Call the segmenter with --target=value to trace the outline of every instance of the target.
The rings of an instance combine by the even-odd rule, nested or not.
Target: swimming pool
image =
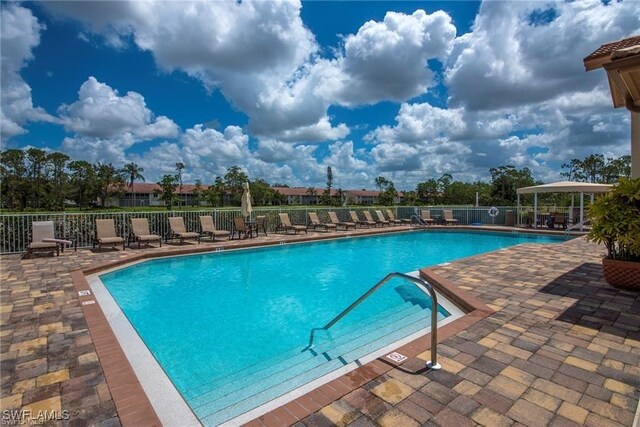
[[[430,300],[413,285],[394,279],[334,327],[330,336],[322,336],[312,351],[305,349],[310,329],[323,325],[391,271],[409,272],[424,267],[526,242],[550,243],[564,239],[538,235],[453,231],[429,231],[362,237],[266,248],[156,259],[101,275],[101,280],[177,389],[203,424],[218,425],[377,350],[424,329],[430,316]],[[439,320],[450,318],[450,311],[441,307],[438,311]]]

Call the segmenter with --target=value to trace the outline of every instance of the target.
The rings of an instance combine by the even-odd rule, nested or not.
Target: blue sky
[[[324,186],[327,165],[332,167],[337,186],[344,188],[372,188],[378,175],[392,179],[399,189],[412,189],[419,182],[448,173],[461,180],[487,179],[489,168],[507,164],[531,168],[538,179],[549,181],[559,178],[560,163],[595,152],[615,157],[629,153],[629,119],[626,110],[613,110],[602,70],[585,73],[581,59],[601,44],[640,33],[640,3],[584,0],[573,2],[302,2],[292,1],[230,2],[2,2],[2,148],[34,146],[67,153],[75,159],[123,164],[132,160],[145,168],[147,181],[155,181],[181,161],[186,165],[184,180],[210,182],[232,165],[240,165],[251,177],[303,186]]]

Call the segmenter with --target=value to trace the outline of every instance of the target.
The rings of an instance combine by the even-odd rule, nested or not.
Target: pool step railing
[[[432,304],[431,323],[430,336],[431,334],[431,360],[427,361],[426,365],[429,369],[436,370],[442,369],[440,365],[437,361],[437,326],[438,306],[436,294],[431,284],[425,280],[420,278],[397,272],[390,273],[370,289],[343,311],[322,327],[311,329],[307,348],[313,348],[315,335],[316,331],[327,331],[375,292],[392,279],[397,277],[413,283],[430,296]]]

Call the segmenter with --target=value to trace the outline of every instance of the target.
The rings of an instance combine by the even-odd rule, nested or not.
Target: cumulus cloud
[[[63,105],[59,108],[60,122],[69,131],[84,137],[90,137],[106,139],[115,137],[128,132],[140,140],[160,138],[171,138],[178,135],[178,126],[171,120],[164,116],[154,118],[152,112],[147,108],[144,98],[141,94],[131,91],[123,96],[119,96],[118,92],[106,84],[99,82],[91,76],[81,86],[78,92],[78,100],[69,105]]]
[[[24,124],[29,121],[53,121],[52,117],[41,108],[33,106],[30,87],[20,75],[20,71],[33,56],[32,50],[40,44],[40,34],[45,28],[29,10],[14,3],[10,3],[2,6],[0,11],[1,23],[0,33],[1,69],[0,123],[2,139],[25,133]]]
[[[158,65],[166,71],[181,70],[203,82],[208,89],[219,89],[231,103],[249,116],[249,128],[254,136],[296,142],[318,142],[343,139],[350,131],[345,123],[332,123],[326,112],[331,104],[353,106],[387,100],[403,101],[423,93],[433,84],[433,72],[427,67],[427,60],[437,58],[443,60],[451,49],[456,30],[449,15],[441,11],[429,14],[421,10],[409,15],[389,11],[382,22],[371,21],[364,24],[356,34],[346,36],[343,47],[335,58],[321,58],[314,36],[305,26],[300,17],[301,3],[297,0],[276,1],[210,2],[171,2],[163,1],[102,3],[94,7],[92,1],[76,9],[64,2],[47,3],[46,7],[58,15],[71,17],[86,23],[89,30],[103,34],[112,45],[114,36],[124,43],[129,37],[142,49],[152,52]]]
[[[423,10],[417,10],[411,15],[389,11],[381,22],[369,21],[362,26],[355,35],[347,35],[344,45],[344,54],[331,64],[337,69],[325,80],[325,87],[319,88],[328,99],[343,105],[351,106],[377,102],[382,100],[403,101],[423,93],[434,84],[433,73],[426,64],[429,59],[439,59],[444,60],[451,49],[456,33],[456,29],[447,13],[440,11],[428,14]]]
[[[632,1],[604,3],[598,0],[587,0],[576,2],[506,2],[484,1],[474,23],[472,32],[457,38],[444,77],[450,91],[452,106],[464,105],[471,110],[487,110],[524,105],[552,99],[567,93],[589,91],[603,79],[598,73],[585,73],[582,59],[601,44],[632,35],[640,30],[640,3]],[[545,11],[549,12],[546,20],[533,19]]]

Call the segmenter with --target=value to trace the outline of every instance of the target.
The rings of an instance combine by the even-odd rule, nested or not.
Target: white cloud
[[[376,102],[384,100],[403,101],[423,93],[434,84],[433,73],[427,66],[427,60],[437,58],[443,60],[451,49],[456,33],[456,29],[447,13],[440,11],[428,14],[423,10],[417,10],[411,15],[389,11],[382,22],[370,21],[361,26],[357,33],[346,37],[344,47],[344,54],[331,64],[338,70],[330,75],[321,89],[327,98],[334,102],[349,106]]]
[[[29,121],[53,121],[52,117],[41,108],[33,106],[30,87],[20,75],[20,71],[33,56],[32,50],[40,44],[40,32],[46,28],[38,22],[29,9],[21,7],[14,3],[3,4],[0,13],[0,36],[1,70],[0,102],[1,112],[0,116],[2,136],[3,139],[27,132],[22,126]]]
[[[488,110],[530,104],[552,99],[567,93],[589,91],[602,80],[602,75],[596,72],[586,73],[581,60],[601,44],[637,33],[640,29],[640,3],[632,1],[611,2],[607,5],[598,0],[585,0],[574,2],[510,2],[484,1],[473,25],[473,31],[457,39],[445,75],[453,106],[465,105],[472,110]],[[532,22],[532,13],[548,10],[555,18],[550,22]]]
[[[165,1],[117,2],[113,5],[86,3],[76,10],[64,2],[47,3],[47,7],[59,15],[69,16],[86,23],[89,30],[101,33],[110,40],[117,35],[122,43],[130,36],[140,49],[152,52],[159,66],[166,71],[181,70],[198,79],[209,89],[219,89],[230,102],[249,116],[249,129],[257,137],[296,142],[319,142],[344,138],[350,131],[345,123],[332,124],[327,112],[330,105],[337,103],[350,106],[386,100],[405,100],[425,92],[433,83],[433,74],[427,66],[427,60],[434,58],[443,59],[451,48],[456,32],[449,15],[441,11],[429,15],[420,9],[411,15],[389,12],[382,22],[371,21],[364,24],[357,33],[346,37],[343,51],[335,59],[321,59],[315,37],[305,26],[300,17],[301,3],[296,0],[281,1],[206,2],[171,2]]]
[[[103,83],[99,82],[93,77],[89,77],[82,85],[78,93],[78,100],[70,105],[63,105],[59,107],[60,121],[68,131],[73,132],[84,137],[107,138],[113,138],[125,133],[130,133],[140,140],[160,138],[172,138],[178,134],[178,128],[176,124],[165,116],[154,118],[152,113],[147,107],[143,96],[138,93],[131,91],[123,96],[119,96],[118,91]]]
[[[366,139],[384,143],[401,142],[405,144],[417,144],[426,143],[441,138],[455,138],[465,132],[466,125],[463,119],[463,109],[446,109],[434,107],[428,103],[421,103],[411,104],[403,103],[396,118],[397,125],[393,127],[385,125],[378,128],[368,134]]]

